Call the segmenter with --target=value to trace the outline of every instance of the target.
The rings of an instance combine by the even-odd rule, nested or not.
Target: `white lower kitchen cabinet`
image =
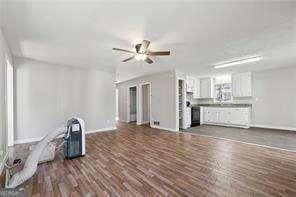
[[[191,108],[190,107],[186,107],[185,114],[185,128],[184,129],[190,128],[191,124]]]
[[[201,110],[203,118],[202,119],[202,124],[210,124],[215,125],[230,126],[246,128],[250,128],[250,118],[251,108],[249,107],[202,107],[202,110]]]

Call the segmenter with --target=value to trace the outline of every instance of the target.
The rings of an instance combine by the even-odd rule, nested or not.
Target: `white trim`
[[[180,130],[179,119],[179,81],[182,81],[182,113],[182,124],[183,128],[181,129],[185,129],[184,127],[185,123],[185,119],[186,101],[186,78],[178,77],[176,77],[176,81],[175,85],[176,91],[176,101],[175,99],[176,107],[176,126],[175,130],[178,131]]]
[[[178,101],[178,83],[179,81],[175,73],[175,119],[176,117],[175,122],[175,129],[178,130],[179,130],[179,117],[178,108],[179,110]]]
[[[94,130],[86,131],[86,134],[89,134],[99,132],[106,132],[110,131],[115,130],[117,129],[116,125],[115,127],[110,127],[99,129]]]
[[[142,125],[149,124],[151,125],[150,121],[144,121],[146,122],[137,123],[138,126]]]
[[[229,127],[242,128],[246,129],[251,128],[247,125],[240,125],[228,124],[224,123],[226,124],[220,123],[216,123],[208,122],[204,122],[200,124],[205,125],[211,125],[218,126]]]
[[[264,128],[269,129],[284,130],[292,131],[296,131],[296,128],[294,127],[285,127],[277,126],[263,125],[251,124],[250,127]]]
[[[159,126],[153,125],[149,126],[152,128],[163,130],[175,132],[180,132],[177,130],[173,129]]]
[[[234,127],[247,129],[252,127],[268,129],[283,130],[292,131],[296,131],[296,128],[294,127],[284,127],[278,126],[262,125],[251,124],[249,125],[241,125],[225,124],[213,123],[205,122],[201,122],[201,124],[206,125],[224,126],[227,127]]]
[[[22,144],[35,142],[39,141],[43,139],[43,137],[37,137],[35,138],[30,138],[22,139],[18,139],[14,141],[14,144]],[[112,130],[116,130],[118,128],[116,127],[109,127],[105,128],[99,129],[87,131],[84,133],[88,134],[98,132],[103,132]],[[57,138],[59,138],[58,136]]]
[[[115,107],[116,109],[115,112],[116,110],[115,115],[115,121],[118,122],[120,116],[119,107],[119,90],[117,87],[115,90]]]
[[[128,122],[132,121],[130,119],[130,88],[136,87],[136,109],[137,107],[136,112],[137,122],[138,120],[138,113],[139,115],[138,110],[138,84],[133,84],[135,85],[128,86],[127,89],[127,120]]]
[[[6,153],[3,160],[0,164],[0,175],[1,175],[4,169],[5,164],[8,158],[8,152],[6,152]]]
[[[6,85],[5,90],[6,97],[5,95],[6,109],[6,116],[7,134],[7,146],[13,146],[14,144],[14,69],[12,65],[8,59],[6,59],[6,68],[5,80]]]
[[[139,115],[137,121],[137,123],[138,125],[150,123],[152,126],[152,117],[151,108],[152,92],[152,83],[150,82],[141,82],[139,85],[139,97],[138,101],[139,107],[138,106],[139,111]],[[149,109],[150,107],[149,112],[149,122],[143,122],[143,114],[142,101],[143,93],[142,95],[143,86],[145,85],[149,85]]]
[[[34,138],[30,138],[22,139],[18,139],[14,141],[14,144],[21,144],[34,142],[42,140],[43,137],[38,137]]]

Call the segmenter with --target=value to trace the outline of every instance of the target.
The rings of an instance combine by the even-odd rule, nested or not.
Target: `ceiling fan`
[[[141,44],[139,44],[135,45],[135,51],[128,50],[117,48],[113,48],[113,50],[120,51],[133,54],[132,56],[122,61],[123,62],[125,62],[135,59],[139,61],[144,61],[148,63],[148,64],[152,64],[153,62],[153,60],[149,57],[158,56],[166,56],[170,55],[170,51],[152,51],[148,49],[149,45],[150,45],[150,41],[146,40],[143,40]]]

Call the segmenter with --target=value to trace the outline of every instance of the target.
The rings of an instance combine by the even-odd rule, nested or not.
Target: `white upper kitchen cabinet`
[[[186,91],[190,93],[193,93],[193,98],[200,98],[200,84],[199,79],[195,78],[196,77],[186,76]]]
[[[237,73],[232,75],[232,89],[233,97],[251,97],[252,95],[252,76],[251,72],[246,72],[248,73]]]
[[[195,87],[195,92],[193,94],[193,98],[196,99],[200,98],[200,80],[196,78],[195,84],[196,82]]]
[[[194,93],[196,90],[196,81],[197,79],[193,77],[187,76],[186,77],[186,91],[189,92]]]
[[[213,79],[211,78],[201,78],[199,82],[200,82],[200,98],[212,98],[213,96]]]

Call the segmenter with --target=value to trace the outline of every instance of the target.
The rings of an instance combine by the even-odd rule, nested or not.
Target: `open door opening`
[[[115,89],[115,105],[116,111],[115,118],[116,124],[119,120],[119,93],[118,89]]]
[[[142,116],[141,115],[142,119],[141,124],[150,124],[150,117],[151,97],[150,99],[151,93],[151,85],[149,84],[143,84],[142,87],[142,104],[141,108]]]
[[[178,120],[179,130],[185,129],[185,118],[184,120],[185,114],[185,109],[186,105],[185,101],[186,99],[185,95],[186,95],[185,85],[185,81],[179,79],[178,82],[178,112],[177,114],[179,121]]]
[[[137,87],[135,86],[133,87],[129,87],[129,122],[136,122],[137,120]]]

